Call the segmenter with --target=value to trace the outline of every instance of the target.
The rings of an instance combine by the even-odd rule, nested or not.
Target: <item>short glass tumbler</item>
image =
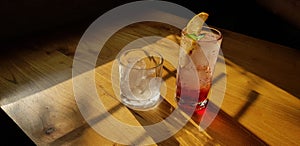
[[[119,67],[120,85],[120,94],[121,102],[128,107],[135,110],[148,110],[155,107],[161,99],[160,94],[160,89],[162,82],[162,69],[164,60],[162,56],[157,52],[151,50],[137,49],[131,49],[123,52],[121,54],[118,58]]]

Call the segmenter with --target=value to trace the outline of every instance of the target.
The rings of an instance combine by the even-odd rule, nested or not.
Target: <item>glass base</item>
[[[208,99],[203,100],[205,101],[199,102],[197,103],[196,110],[201,110],[207,107],[208,101]]]
[[[147,100],[133,100],[129,98],[128,98],[122,94],[121,95],[121,102],[126,106],[132,109],[137,110],[144,111],[149,110],[155,108],[162,99],[160,96],[161,95],[156,95],[156,96]]]
[[[188,102],[178,97],[176,97],[176,100],[179,108],[180,108],[184,111],[189,111],[193,110],[195,112],[202,110],[206,108],[208,103],[208,99],[206,99],[200,102],[195,102],[197,103],[189,101]]]

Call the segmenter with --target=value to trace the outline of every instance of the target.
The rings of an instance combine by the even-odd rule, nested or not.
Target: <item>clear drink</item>
[[[162,81],[161,77],[162,73],[163,59],[157,52],[143,50],[141,49],[135,49],[127,51],[123,52],[119,58],[119,62],[120,84],[121,102],[130,108],[138,110],[145,110],[149,109],[153,107],[159,102],[160,98],[160,88]]]

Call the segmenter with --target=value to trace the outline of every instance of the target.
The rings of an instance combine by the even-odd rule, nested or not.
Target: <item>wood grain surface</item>
[[[299,62],[300,52],[293,49],[225,30],[220,28],[224,37],[222,47],[226,63],[226,72],[215,72],[227,77],[225,96],[220,111],[209,127],[203,131],[199,131],[198,121],[200,117],[193,117],[184,127],[171,137],[153,145],[298,145],[300,132],[299,119],[300,115],[299,86],[299,79],[296,75],[300,74]],[[1,59],[0,98],[1,107],[30,138],[38,145],[122,145],[108,139],[97,133],[83,118],[77,106],[74,96],[72,76],[72,58],[81,33],[65,36],[64,37],[43,39],[43,43],[35,44],[35,40],[22,51],[13,51]],[[142,37],[157,35],[178,44],[180,31],[174,27],[159,23],[149,22],[144,22],[131,25],[120,30],[109,39],[100,54],[95,69],[90,72],[95,75],[97,93],[108,111],[117,119],[125,123],[138,126],[153,124],[162,121],[177,107],[174,98],[176,68],[169,63],[177,60],[176,52],[169,48],[177,46],[159,41],[151,45],[162,48],[170,59],[164,66],[164,79],[166,84],[164,100],[156,109],[146,112],[135,111],[127,108],[119,102],[113,92],[111,80],[111,69],[118,51],[129,43]],[[135,142],[135,144],[144,144],[142,139]],[[151,136],[144,139],[151,140]]]

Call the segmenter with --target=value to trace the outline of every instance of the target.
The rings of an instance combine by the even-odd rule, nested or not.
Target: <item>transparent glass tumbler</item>
[[[203,26],[200,34],[204,36],[204,37],[196,41],[186,35],[185,28],[182,32],[181,40],[180,45],[179,60],[177,69],[176,84],[176,97],[178,106],[184,110],[192,110],[197,111],[205,108],[208,102],[208,95],[210,91],[212,84],[212,80],[214,68],[217,60],[220,48],[222,41],[222,35],[220,31],[214,28],[206,26]]]
[[[154,51],[150,50],[136,49],[133,49],[122,52],[118,59],[119,66],[120,86],[121,102],[128,107],[135,110],[148,110],[155,107],[161,99],[160,94],[160,89],[162,82],[162,69],[164,60],[162,56],[158,53]]]

